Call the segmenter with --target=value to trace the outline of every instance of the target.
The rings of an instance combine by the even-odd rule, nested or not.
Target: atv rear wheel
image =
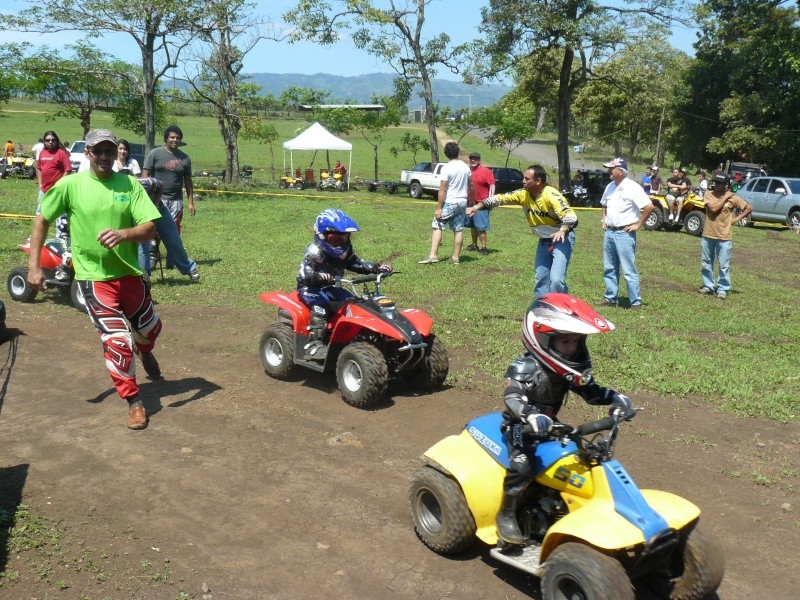
[[[674,550],[665,570],[647,574],[642,577],[642,582],[661,598],[672,600],[700,600],[712,594],[720,585],[724,572],[724,560],[721,546],[716,536],[702,528],[698,523],[690,533],[685,543]]]
[[[36,178],[36,168],[32,166],[25,168],[25,175],[27,179],[31,180]]]
[[[343,349],[338,358],[336,368],[337,383],[344,401],[357,408],[371,408],[376,406],[384,400],[388,387],[388,368],[383,354],[374,346],[365,342],[354,342]]]
[[[687,233],[693,236],[701,236],[703,231],[705,219],[705,215],[702,211],[695,210],[686,215],[683,226]]]
[[[303,190],[305,186],[303,182],[299,181],[294,183],[294,189],[299,190]]]
[[[10,297],[17,301],[27,303],[33,302],[39,291],[29,284],[27,280],[28,269],[20,267],[11,270],[7,280],[7,286]]]
[[[291,380],[296,374],[297,368],[294,362],[294,341],[295,335],[293,331],[287,324],[277,323],[267,328],[260,339],[260,353],[262,364],[267,375],[280,380]]]
[[[553,551],[546,561],[541,582],[542,600],[568,600],[579,598],[585,600],[634,600],[634,589],[624,568],[617,560],[583,544],[577,543],[565,543]]]
[[[279,188],[282,189],[286,189],[287,187],[287,183],[284,181],[280,181],[279,184]]]
[[[88,311],[83,293],[81,289],[78,281],[73,280],[69,288],[71,301],[74,307],[86,314]]]
[[[428,392],[437,390],[441,388],[448,374],[449,368],[449,361],[447,353],[443,345],[435,335],[431,335],[425,356],[419,365],[412,370],[405,374],[404,378],[410,386],[414,389]]]
[[[440,554],[447,555],[463,552],[473,544],[476,529],[476,525],[461,488],[454,480],[428,465],[417,469],[412,476],[409,497],[416,534],[427,547]]]
[[[655,206],[648,216],[643,225],[644,229],[651,231],[660,229],[662,226],[664,221],[664,217],[663,212],[660,206]]]

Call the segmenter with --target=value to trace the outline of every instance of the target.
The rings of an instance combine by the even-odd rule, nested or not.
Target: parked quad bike
[[[693,236],[701,236],[703,231],[705,222],[704,202],[701,190],[693,190],[688,193],[681,208],[677,221],[669,221],[670,208],[667,203],[665,196],[652,194],[649,196],[654,206],[643,226],[647,230],[651,231],[663,228],[668,231],[678,231],[683,227],[687,233]]]
[[[70,296],[72,304],[82,312],[87,312],[83,294],[78,283],[74,278],[74,270],[71,264],[69,268],[69,280],[59,280],[55,278],[55,269],[62,264],[63,246],[61,241],[57,239],[49,239],[44,244],[40,256],[40,265],[43,270],[47,286],[51,289],[58,289],[62,294]],[[29,284],[27,279],[28,269],[24,267],[18,267],[11,270],[7,279],[7,286],[10,297],[16,301],[27,303],[33,302],[38,294],[38,290]],[[26,254],[30,254],[30,241],[27,241],[19,246]]]
[[[28,179],[36,179],[36,168],[34,158],[21,155],[16,156],[0,158],[0,179],[4,179],[10,176],[22,177]]]
[[[343,191],[345,187],[344,181],[341,173],[336,173],[332,170],[322,170],[319,177],[321,177],[316,186],[318,190],[333,189],[337,191]]]
[[[531,459],[536,478],[527,489],[516,518],[527,541],[524,546],[511,546],[499,540],[494,520],[501,504],[504,475],[510,459],[500,430],[502,414],[494,413],[479,417],[467,424],[460,435],[450,436],[431,447],[422,457],[425,464],[412,474],[409,498],[416,532],[423,543],[436,552],[448,556],[468,550],[476,537],[492,547],[489,554],[497,560],[540,578],[542,600],[582,599],[587,600],[634,600],[632,581],[649,588],[658,599],[700,600],[712,594],[722,582],[724,563],[720,542],[700,521],[700,508],[683,498],[665,491],[640,489],[619,461],[612,459],[620,424],[636,415],[635,409],[576,427],[556,422],[548,438],[539,443]]]
[[[278,321],[266,329],[260,340],[260,355],[266,374],[276,379],[289,380],[297,377],[300,366],[318,372],[334,372],[344,401],[358,408],[371,408],[384,401],[390,378],[401,377],[413,388],[424,391],[441,389],[448,373],[449,363],[445,347],[432,332],[433,322],[429,314],[417,309],[398,310],[392,300],[381,293],[381,281],[392,274],[371,274],[357,277],[352,280],[338,279],[335,285],[349,287],[354,296],[334,305],[334,314],[329,321],[325,342],[328,348],[325,360],[306,360],[304,346],[309,342],[310,310],[300,300],[297,292],[268,292],[260,295],[261,301],[278,306]],[[356,288],[363,285],[361,293]]]
[[[287,173],[287,174],[280,179],[279,184],[279,188],[283,189],[292,188],[299,190],[303,190],[305,186],[304,181],[300,178],[296,178]]]

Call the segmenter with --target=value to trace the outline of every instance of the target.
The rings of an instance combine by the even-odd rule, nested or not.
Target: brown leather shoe
[[[144,406],[140,405],[136,405],[129,408],[129,412],[127,425],[129,429],[136,430],[140,430],[147,427],[148,421]]]

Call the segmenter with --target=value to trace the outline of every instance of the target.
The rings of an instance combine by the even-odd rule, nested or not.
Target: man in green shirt
[[[128,428],[143,429],[147,426],[147,415],[139,394],[133,352],[137,353],[150,379],[160,379],[160,368],[151,351],[163,325],[153,306],[149,288],[142,279],[137,257],[137,243],[153,239],[156,234],[154,220],[160,218],[160,214],[148,197],[143,187],[131,176],[113,172],[117,151],[116,137],[108,130],[94,129],[86,137],[86,154],[90,167],[88,171],[60,179],[41,199],[41,212],[34,222],[28,268],[28,282],[37,289],[46,289],[44,273],[39,265],[40,254],[51,222],[65,212],[70,225],[75,276],[81,287],[90,317],[101,337],[106,365],[119,395],[129,403]]]

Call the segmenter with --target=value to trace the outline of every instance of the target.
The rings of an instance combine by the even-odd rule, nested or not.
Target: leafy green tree
[[[686,54],[672,48],[665,39],[651,39],[632,44],[611,59],[594,70],[594,75],[576,94],[573,107],[575,116],[585,123],[591,123],[593,131],[597,138],[611,140],[616,156],[626,155],[633,159],[642,143],[656,144],[662,111],[669,102],[675,90],[681,89],[683,75],[691,60]],[[650,161],[657,160],[656,156],[650,156]],[[623,150],[623,140],[627,147]]]
[[[391,154],[395,157],[399,156],[400,152],[411,152],[413,163],[417,164],[417,153],[421,151],[430,151],[430,142],[419,135],[407,131],[403,135],[400,147],[391,147],[389,150]]]
[[[531,103],[501,103],[475,111],[474,119],[487,134],[487,142],[491,148],[501,147],[507,152],[505,166],[507,166],[512,151],[520,146],[526,140],[534,134],[535,108]]]
[[[800,76],[800,12],[796,2],[780,0],[706,0],[698,5],[697,12],[702,35],[695,45],[696,59],[686,78],[686,88],[692,91],[692,97],[683,97],[677,106],[680,127],[671,132],[671,138],[693,162],[714,165],[733,159],[764,163],[773,171],[800,175],[797,157],[800,152],[800,92],[796,84]]]
[[[270,157],[270,165],[271,181],[276,181],[276,173],[274,149],[274,144],[279,138],[279,133],[274,124],[260,119],[256,117],[245,117],[242,123],[242,137],[245,139],[255,139],[260,143],[268,145]]]
[[[128,97],[132,91],[123,78],[120,86],[119,73],[130,71],[130,66],[120,61],[107,61],[102,53],[92,47],[77,44],[66,47],[73,53],[73,58],[63,58],[58,51],[42,49],[21,61],[20,69],[24,77],[24,87],[28,93],[43,95],[61,107],[53,116],[79,119],[85,136],[91,128],[91,115],[97,108],[116,105],[120,100]]]
[[[200,29],[198,25],[206,22],[209,14],[209,3],[204,0],[186,0],[182,2],[174,2],[170,0],[53,0],[43,3],[32,0],[25,0],[29,7],[15,15],[0,15],[0,27],[21,31],[49,33],[68,30],[84,31],[92,35],[93,41],[104,32],[123,33],[131,36],[139,48],[141,56],[141,75],[132,83],[137,86],[143,98],[145,125],[145,143],[148,150],[155,146],[155,97],[159,80],[168,71],[176,67],[182,51],[192,44]]]
[[[116,107],[113,111],[113,122],[115,127],[122,128],[133,131],[139,136],[145,137],[146,118],[145,117],[144,100],[138,89],[134,89],[131,93],[118,99]],[[167,126],[172,106],[160,93],[154,96],[153,110],[153,121],[155,130],[162,130]]]
[[[479,72],[497,74],[505,72],[522,60],[529,59],[529,68],[550,72],[554,65],[554,57],[558,57],[558,70],[550,74],[558,83],[555,116],[558,139],[557,146],[561,186],[566,187],[570,180],[569,135],[573,94],[593,75],[595,61],[603,60],[632,40],[646,38],[661,30],[671,21],[675,19],[676,9],[683,7],[683,0],[630,0],[623,4],[613,5],[592,0],[493,0],[482,12],[483,19],[480,29],[484,37],[476,54],[484,59]],[[531,104],[536,104],[535,95],[531,97]]]
[[[301,105],[318,105],[324,103],[330,95],[329,91],[313,89],[294,85],[290,85],[280,94],[279,101],[286,109],[298,111]]]
[[[286,21],[298,25],[293,40],[314,40],[324,44],[334,44],[346,31],[352,31],[352,39],[357,47],[383,60],[399,75],[395,81],[396,95],[399,102],[406,103],[415,84],[421,84],[432,160],[438,163],[439,157],[436,130],[436,115],[431,80],[435,76],[437,66],[444,66],[456,74],[466,50],[465,46],[451,47],[450,38],[446,33],[440,33],[426,40],[425,9],[432,0],[412,0],[400,6],[393,0],[388,0],[388,6],[379,6],[378,0],[299,0],[297,7],[283,16]]]
[[[30,48],[30,44],[25,43],[21,44],[6,44],[0,45],[0,62],[4,67],[0,71],[0,102],[6,103],[11,97],[15,93],[23,91],[23,84],[20,71],[20,65],[25,57],[27,49]]]

